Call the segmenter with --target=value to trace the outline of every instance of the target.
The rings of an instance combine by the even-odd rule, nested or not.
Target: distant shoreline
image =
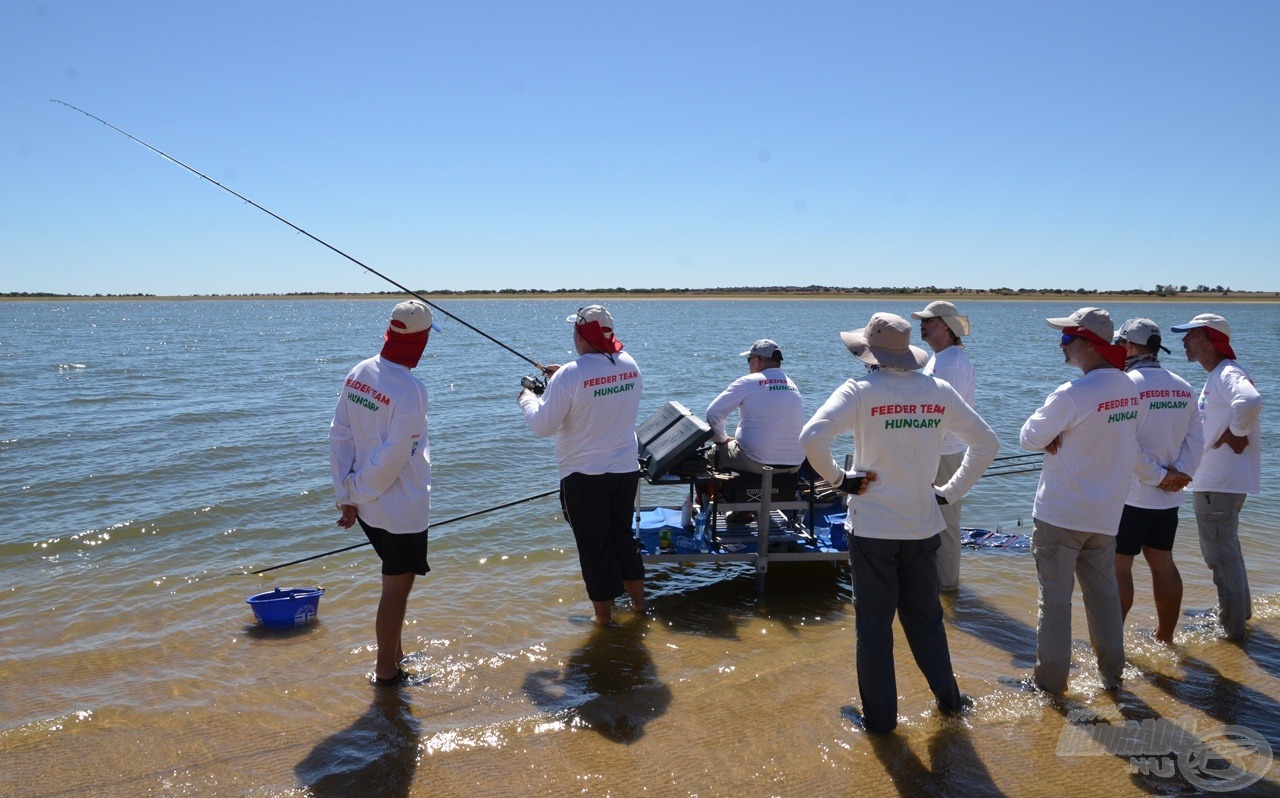
[[[947,291],[885,292],[832,289],[828,291],[743,289],[735,290],[551,291],[521,291],[420,293],[430,301],[476,300],[570,300],[593,299],[601,301],[658,299],[665,300],[864,300],[909,301],[944,299],[954,301],[1078,301],[1084,303],[1117,302],[1242,303],[1280,303],[1280,292],[1180,292],[1169,294],[1142,292],[1095,292],[1024,290],[1009,293],[989,291],[959,292]],[[405,296],[404,292],[376,292],[368,293],[232,294],[197,295],[63,295],[41,294],[0,295],[0,302],[111,302],[188,301],[390,300]]]

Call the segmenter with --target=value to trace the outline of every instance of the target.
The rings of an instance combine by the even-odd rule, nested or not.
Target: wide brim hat
[[[864,329],[840,332],[841,340],[854,356],[868,365],[913,370],[923,368],[930,356],[923,350],[910,344],[912,326],[907,320],[894,314],[878,312],[874,313]]]
[[[914,312],[910,315],[915,319],[942,318],[952,333],[959,337],[967,336],[970,331],[969,316],[960,314],[954,303],[939,300],[929,303],[922,311]]]

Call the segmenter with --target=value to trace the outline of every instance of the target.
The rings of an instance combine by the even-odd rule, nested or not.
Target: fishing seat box
[[[713,434],[706,422],[695,416],[680,403],[672,401],[667,403],[638,426],[636,430],[639,462],[645,478],[652,483],[693,458],[698,450]]]
[[[718,491],[720,501],[727,503],[748,503],[759,502],[761,498],[762,474],[736,472],[735,476],[721,484]],[[796,501],[799,488],[796,471],[779,472],[775,471],[772,477],[770,496],[771,503]]]

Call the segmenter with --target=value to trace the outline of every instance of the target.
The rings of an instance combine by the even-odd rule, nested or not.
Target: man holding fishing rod
[[[526,387],[516,397],[528,424],[538,437],[555,437],[561,489],[561,505],[576,540],[581,570],[597,624],[611,623],[614,599],[626,591],[636,612],[645,612],[643,561],[631,526],[639,475],[635,426],[643,382],[637,365],[615,335],[612,315],[601,305],[588,305],[566,319],[573,324],[573,338],[578,357],[567,365],[549,365],[543,370],[551,376],[540,396]]]
[[[427,560],[431,472],[427,412],[428,395],[425,385],[410,372],[418,363],[434,326],[432,312],[425,303],[413,299],[394,306],[381,353],[361,362],[347,374],[330,428],[330,460],[340,527],[348,529],[358,522],[382,561],[382,589],[375,626],[378,649],[374,678],[377,685],[397,685],[410,676],[399,666],[404,657],[402,634],[408,598],[416,577],[429,571]]]

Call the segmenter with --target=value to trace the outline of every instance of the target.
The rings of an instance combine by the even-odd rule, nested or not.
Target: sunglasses
[[[1064,333],[1061,337],[1061,345],[1069,345],[1074,339],[1087,340],[1084,336],[1068,333]]]

